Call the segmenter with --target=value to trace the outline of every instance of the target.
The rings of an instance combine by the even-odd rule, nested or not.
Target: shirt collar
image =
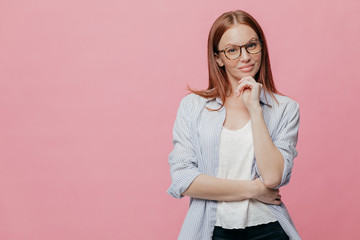
[[[271,107],[272,100],[271,95],[267,93],[264,89],[262,89],[260,95],[260,103],[263,104],[264,104]],[[220,97],[215,97],[217,98],[210,98],[206,101],[212,101],[210,100],[216,99],[217,103],[218,102],[221,106],[223,102],[222,101]],[[266,99],[265,97],[266,94]]]

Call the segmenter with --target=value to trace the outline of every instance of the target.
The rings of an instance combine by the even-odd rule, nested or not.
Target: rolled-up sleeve
[[[300,120],[299,104],[295,101],[292,101],[286,109],[286,113],[282,123],[279,124],[280,129],[277,134],[273,140],[274,145],[278,148],[282,155],[284,159],[284,166],[282,178],[280,184],[279,184],[273,188],[277,189],[289,183],[294,163],[294,159],[298,154],[296,147],[298,139],[299,120]]]
[[[170,173],[172,182],[170,186],[167,191],[167,193],[174,197],[179,199],[185,196],[181,195],[190,185],[193,181],[201,172],[199,171],[195,152],[191,137],[191,119],[193,108],[191,103],[188,98],[183,98],[178,109],[176,118],[173,129],[173,148],[169,155],[168,161],[170,166]]]

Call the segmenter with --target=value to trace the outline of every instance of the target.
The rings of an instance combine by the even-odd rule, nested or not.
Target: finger
[[[247,82],[247,79],[246,78],[243,78],[239,81],[238,82],[239,86],[241,83]]]
[[[240,93],[236,95],[240,95],[241,91],[245,88],[246,88],[254,89],[252,88],[257,87],[259,88],[259,92],[262,88],[262,84],[255,82],[245,81],[247,82],[243,82],[238,86],[236,92],[235,90],[236,94],[238,92]],[[245,84],[245,87],[244,86]]]
[[[256,81],[253,77],[249,76],[248,79],[248,81],[256,83]]]
[[[250,76],[246,76],[248,77],[244,77],[240,80],[237,82],[240,83],[244,81],[249,80],[251,79],[248,79],[252,77]]]
[[[256,82],[254,78],[251,76],[245,76],[247,77],[243,77],[238,83],[240,83],[247,80],[252,82]]]
[[[240,92],[244,90],[244,88],[252,88],[254,87],[254,83],[246,81],[246,82],[241,83],[237,88],[235,92],[238,96],[238,92],[240,95]]]
[[[246,77],[245,77],[238,81],[238,84],[240,84],[244,82],[257,82],[250,76]]]
[[[243,84],[244,82],[244,84],[247,83],[251,84],[255,86],[257,85],[262,86],[262,84],[255,81],[245,80],[241,82],[239,80],[239,85]]]
[[[253,77],[249,76],[248,76],[246,77],[245,77],[238,81],[239,84],[243,82],[244,81],[248,81],[252,82],[257,83],[262,87],[262,84],[261,83],[256,81]]]

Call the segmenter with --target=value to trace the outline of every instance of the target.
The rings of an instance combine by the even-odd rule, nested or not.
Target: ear
[[[224,65],[223,61],[222,60],[218,54],[216,53],[214,53],[215,60],[217,63],[219,67],[223,67]]]

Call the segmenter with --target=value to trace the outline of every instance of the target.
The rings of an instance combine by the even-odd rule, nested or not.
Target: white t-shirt
[[[242,128],[235,130],[229,130],[222,126],[219,154],[219,164],[218,177],[221,178],[237,180],[251,180],[251,171],[254,158],[254,150],[251,124],[251,120]],[[254,199],[245,199],[247,200],[228,202],[223,202],[219,201],[217,205],[217,218],[215,226],[220,226],[227,229],[234,229],[244,228],[248,226],[253,226],[277,221],[275,216],[266,204]]]

